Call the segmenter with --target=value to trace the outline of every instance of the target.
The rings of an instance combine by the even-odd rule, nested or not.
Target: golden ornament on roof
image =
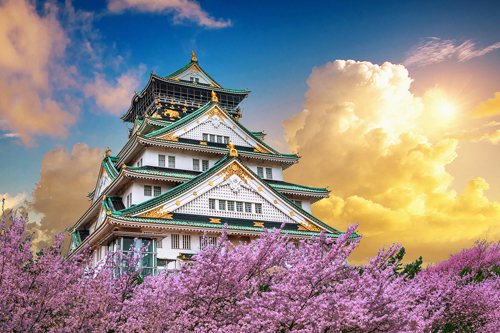
[[[238,153],[231,141],[230,141],[229,145],[226,147],[230,149],[229,150],[230,156],[238,157]]]
[[[212,90],[212,94],[211,92],[212,97],[212,101],[214,102],[218,102],[218,98],[215,92]]]
[[[194,50],[192,50],[191,57],[191,61],[196,62],[197,62],[197,59],[195,55]]]

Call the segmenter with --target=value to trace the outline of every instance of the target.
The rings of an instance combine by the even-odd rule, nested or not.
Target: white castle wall
[[[185,133],[181,134],[180,137],[190,139],[198,140],[203,141],[203,133],[229,137],[230,141],[235,145],[247,147],[253,147],[245,140],[245,136],[233,130],[229,125],[222,121],[217,117],[215,116],[207,120],[190,130]]]

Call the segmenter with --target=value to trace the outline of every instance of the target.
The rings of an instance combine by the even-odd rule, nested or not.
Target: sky
[[[89,206],[85,195],[94,188],[102,154],[108,146],[116,154],[127,140],[127,126],[118,117],[128,109],[134,92],[143,89],[152,71],[164,76],[188,63],[193,49],[202,68],[224,87],[251,91],[243,106],[242,124],[253,131],[266,131],[266,142],[281,152],[298,152],[302,161],[285,172],[285,180],[311,186],[330,186],[331,196],[313,205],[313,214],[341,231],[356,222],[362,239],[351,260],[356,263],[375,255],[378,248],[401,242],[407,250],[406,261],[423,256],[426,264],[442,260],[481,239],[500,241],[500,176],[498,172],[500,132],[500,1],[286,1],[262,2],[167,0],[50,1],[0,0],[0,197],[6,198],[5,207],[29,211],[31,231],[35,232],[40,246],[52,243],[54,235],[73,225]]]

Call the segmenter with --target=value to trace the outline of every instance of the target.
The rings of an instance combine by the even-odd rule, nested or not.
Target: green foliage
[[[388,260],[389,266],[393,266],[393,268],[395,275],[400,276],[405,275],[405,279],[413,279],[417,273],[421,272],[421,266],[423,261],[421,256],[413,262],[406,265],[402,265],[402,261],[406,253],[405,248],[401,246],[401,249],[393,256]]]

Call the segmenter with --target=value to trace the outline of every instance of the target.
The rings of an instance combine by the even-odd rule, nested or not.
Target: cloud
[[[65,138],[68,133],[68,127],[76,122],[79,110],[77,107],[69,109],[53,98],[53,81],[63,81],[68,79],[69,75],[66,71],[59,71],[57,75],[51,76],[52,71],[61,68],[59,64],[64,57],[64,51],[69,41],[55,14],[58,11],[49,5],[44,6],[45,14],[39,15],[32,4],[26,1],[3,1],[0,7],[0,71],[0,129],[18,134],[24,144],[34,145],[33,135],[47,135],[52,137]]]
[[[500,114],[500,92],[495,92],[494,97],[485,101],[482,101],[472,112],[472,116],[477,118],[488,117]],[[495,126],[493,125],[488,125],[491,126]]]
[[[486,124],[483,125],[485,126],[496,126],[500,125],[500,122],[496,121],[492,121]]]
[[[415,47],[407,54],[407,59],[403,62],[407,66],[426,66],[434,63],[438,63],[456,56],[459,62],[462,62],[477,57],[481,56],[489,52],[500,48],[500,41],[485,48],[476,48],[475,43],[470,40],[468,40],[457,46],[455,40],[445,40],[435,37],[431,37],[424,41],[423,41]]]
[[[287,180],[313,186],[330,186],[332,196],[313,205],[313,213],[337,229],[344,229],[352,223],[360,222],[359,232],[364,235],[359,248],[353,255],[352,262],[360,262],[372,255],[384,244],[400,242],[406,247],[409,261],[422,255],[427,262],[442,260],[452,253],[472,244],[478,238],[500,239],[500,204],[488,200],[484,193],[488,188],[486,181],[480,178],[470,180],[462,195],[450,189],[453,178],[445,169],[457,156],[458,140],[443,137],[432,142],[427,135],[433,132],[435,120],[425,120],[442,93],[434,90],[421,98],[413,95],[409,89],[412,81],[405,66],[385,63],[381,66],[366,62],[336,60],[314,69],[307,81],[310,88],[306,94],[305,110],[283,122],[287,134],[286,138],[291,149],[303,156],[300,163],[286,171]]]
[[[139,79],[145,69],[145,65],[141,65],[138,70],[129,71],[121,75],[116,81],[116,83],[110,83],[106,81],[104,76],[96,72],[94,82],[85,84],[83,90],[85,94],[85,97],[93,97],[97,106],[98,106],[105,112],[114,115],[120,115],[130,107],[131,99],[135,90],[139,87]]]
[[[498,144],[500,141],[500,130],[497,130],[497,131],[489,133],[468,133],[450,134],[445,137],[450,138],[452,138],[458,140],[469,140],[477,142],[478,141],[487,141],[494,144]]]
[[[26,194],[24,193],[20,193],[14,196],[12,196],[8,193],[2,194],[0,192],[0,200],[5,199],[3,208],[8,209],[16,209],[26,198]]]
[[[36,234],[36,247],[40,248],[52,244],[55,235],[74,225],[77,221],[89,207],[90,203],[86,197],[87,193],[92,191],[96,182],[103,150],[96,148],[89,148],[85,143],[76,143],[70,153],[65,149],[50,150],[43,158],[40,179],[31,193],[32,199],[25,204],[30,212],[43,216],[38,223],[30,223],[30,230]]]
[[[120,13],[128,9],[133,9],[141,12],[174,13],[174,24],[180,24],[182,21],[187,20],[194,22],[199,25],[209,28],[222,28],[233,25],[230,20],[216,19],[203,10],[198,2],[189,0],[108,0],[108,11],[115,13]]]

